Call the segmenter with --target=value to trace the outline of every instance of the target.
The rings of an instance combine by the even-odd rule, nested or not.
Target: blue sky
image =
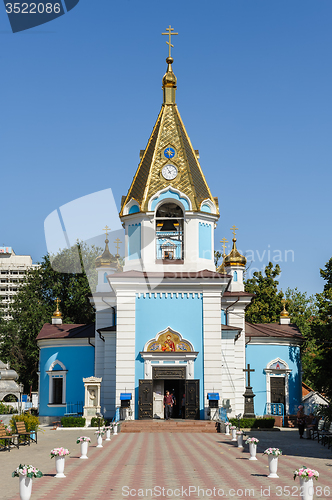
[[[80,197],[111,188],[118,208],[122,195],[126,194],[138,164],[140,149],[144,149],[162,104],[161,80],[166,68],[167,45],[161,34],[170,23],[179,34],[174,39],[173,68],[178,80],[177,103],[194,148],[199,149],[201,165],[213,195],[219,197],[221,215],[216,232],[216,242],[225,236],[231,242],[230,226],[238,226],[238,247],[250,257],[251,269],[267,265],[269,257],[279,261],[282,271],[279,284],[283,289],[296,287],[310,294],[321,291],[324,283],[318,272],[332,255],[331,211],[332,59],[332,4],[330,0],[215,0],[204,2],[181,0],[171,3],[130,0],[115,2],[108,0],[80,0],[78,6],[62,17],[42,26],[20,33],[12,34],[4,6],[0,5],[1,74],[0,167],[1,206],[0,245],[12,246],[17,254],[30,254],[36,262],[45,254],[44,220],[56,209]]]

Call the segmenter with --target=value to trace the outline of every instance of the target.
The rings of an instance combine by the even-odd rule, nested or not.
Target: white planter
[[[80,443],[81,449],[81,454],[80,459],[88,459],[87,453],[88,451],[88,446],[90,444],[86,441],[84,441]]]
[[[311,500],[313,499],[314,489],[313,484],[313,480],[312,478],[308,478],[308,479],[300,477],[300,495],[303,500]]]
[[[257,460],[256,456],[257,448],[257,444],[253,443],[249,443],[249,450],[250,456],[249,460]]]
[[[275,456],[271,454],[272,455],[268,455],[269,470],[270,474],[267,476],[270,478],[276,478],[280,477],[277,474],[278,460],[278,456]]]
[[[237,444],[239,448],[243,448],[243,434],[239,434],[238,436],[237,434]]]
[[[116,424],[113,428],[113,435],[117,435],[118,434],[117,429],[118,426]]]
[[[229,428],[230,427],[229,423],[226,423],[225,426],[225,435],[230,435]]]
[[[65,457],[63,456],[55,456],[55,461],[56,473],[58,473],[54,476],[57,478],[62,478],[66,477],[64,474],[65,461]]]
[[[111,439],[111,431],[112,430],[108,429],[106,431],[106,441],[110,441]]]
[[[102,435],[98,435],[97,438],[97,448],[99,448],[103,447],[102,442]]]
[[[236,432],[237,430],[236,429],[232,429],[231,431],[231,435],[232,437],[231,441],[237,441],[237,437]]]
[[[21,475],[20,473],[19,480],[19,489],[20,499],[23,500],[30,500],[32,489],[32,478],[27,477],[26,475]]]

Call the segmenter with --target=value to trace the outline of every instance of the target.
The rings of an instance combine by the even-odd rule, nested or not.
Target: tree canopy
[[[278,285],[279,283],[276,278],[282,272],[278,264],[274,267],[271,261],[265,268],[264,276],[261,271],[252,273],[254,277],[245,281],[245,291],[256,295],[252,303],[246,308],[246,321],[253,323],[269,323],[279,321],[280,313],[283,308],[282,303],[283,293],[278,291]]]
[[[39,354],[36,338],[43,325],[50,322],[56,307],[54,302],[57,297],[61,300],[60,307],[62,314],[63,323],[76,324],[84,324],[94,322],[94,310],[89,300],[90,293],[96,289],[97,275],[94,264],[96,258],[102,250],[95,247],[89,247],[83,243],[78,243],[73,247],[64,251],[55,256],[44,256],[38,267],[30,270],[27,274],[24,282],[15,296],[9,310],[12,319],[6,321],[0,317],[0,336],[2,341],[0,345],[0,359],[4,362],[10,362],[13,369],[19,373],[19,381],[23,383],[26,391],[37,389],[37,378]],[[66,270],[71,272],[58,272]],[[84,270],[88,269],[88,275]]]

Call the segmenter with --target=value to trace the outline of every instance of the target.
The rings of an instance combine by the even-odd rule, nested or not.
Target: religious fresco
[[[169,330],[160,334],[157,340],[153,340],[148,343],[146,351],[150,352],[191,352],[192,350],[190,343],[184,340],[180,339],[179,335],[175,334]]]

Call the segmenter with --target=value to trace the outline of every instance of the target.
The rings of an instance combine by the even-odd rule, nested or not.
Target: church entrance
[[[153,380],[139,380],[139,419],[153,418],[156,419],[164,419],[164,407],[163,403],[165,394],[167,390],[174,396],[175,404],[173,405],[171,418],[199,419],[199,380],[185,380],[185,367],[177,368],[162,367],[153,369]],[[185,410],[183,415],[182,402],[183,396],[185,399]]]

